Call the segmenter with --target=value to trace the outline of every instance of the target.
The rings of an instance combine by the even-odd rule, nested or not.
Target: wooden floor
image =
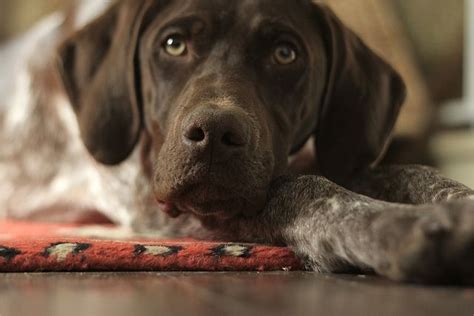
[[[317,315],[330,316],[387,315],[402,316],[443,315],[470,316],[474,315],[474,288],[424,287],[398,284],[372,277],[335,276],[296,272],[292,273],[121,273],[59,274],[0,274],[0,316],[48,315],[87,316],[102,315],[106,316],[175,315],[286,315]]]

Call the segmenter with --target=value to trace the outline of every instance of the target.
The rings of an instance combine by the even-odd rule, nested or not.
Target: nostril
[[[186,138],[192,141],[197,142],[201,142],[205,140],[206,136],[206,135],[202,128],[196,127],[191,127],[185,134]]]
[[[226,134],[225,132],[221,140],[222,144],[229,146],[239,147],[245,145],[245,141],[243,138],[243,137],[231,132],[227,132]]]

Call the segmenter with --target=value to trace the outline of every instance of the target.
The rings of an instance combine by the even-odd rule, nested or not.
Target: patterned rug
[[[255,271],[298,270],[302,268],[300,262],[292,251],[287,248],[253,244],[199,241],[193,240],[151,240],[147,239],[127,240],[113,240],[88,238],[81,236],[73,237],[69,233],[82,226],[74,225],[65,225],[0,221],[0,272],[51,272],[72,271],[76,272],[93,271]]]

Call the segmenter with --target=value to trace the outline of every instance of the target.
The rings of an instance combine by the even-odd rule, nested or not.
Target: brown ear
[[[372,51],[351,31],[338,19],[330,9],[320,5],[313,5],[314,17],[319,26],[326,49],[328,64],[327,85],[321,106],[319,123],[315,134],[317,151],[319,163],[323,175],[341,184],[357,171],[368,167],[376,161],[382,155],[393,129],[406,93],[404,83],[396,71]]]
[[[59,51],[59,67],[64,86],[76,113],[83,142],[95,159],[104,164],[118,164],[127,158],[133,150],[139,137],[141,128],[141,99],[136,87],[140,79],[137,70],[137,54],[139,37],[144,27],[146,13],[151,7],[150,3],[159,1],[133,0],[125,0],[113,5],[107,12],[80,31],[74,34],[61,45]]]

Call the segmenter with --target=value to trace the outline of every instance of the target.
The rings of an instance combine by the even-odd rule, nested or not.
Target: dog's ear
[[[120,163],[128,157],[133,150],[139,138],[141,127],[141,99],[138,88],[139,79],[137,60],[139,35],[143,30],[147,12],[160,1],[134,0],[124,0],[114,5],[100,17],[64,41],[59,49],[59,67],[62,80],[77,117],[82,138],[85,145],[94,158],[102,163],[111,165]]]
[[[401,77],[385,62],[363,43],[360,38],[347,28],[335,15],[329,8],[321,5],[313,4],[314,20],[319,27],[326,51],[328,63],[327,83],[320,107],[319,122],[315,133],[318,161],[323,175],[338,183],[343,183],[354,173],[375,163],[383,153],[395,124],[402,104],[405,99],[406,89]]]

